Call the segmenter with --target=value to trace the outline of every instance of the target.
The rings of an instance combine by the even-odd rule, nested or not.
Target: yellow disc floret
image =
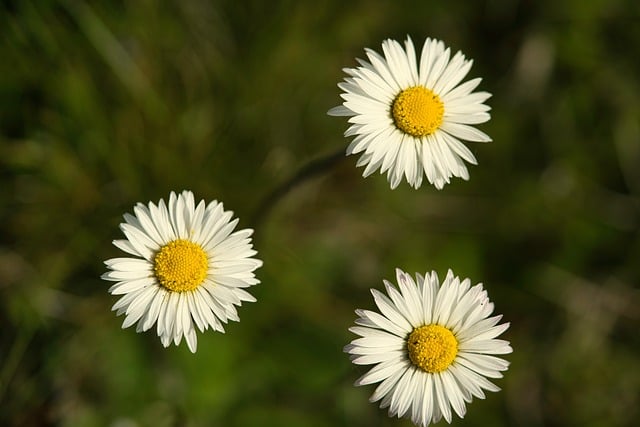
[[[422,326],[413,330],[407,340],[407,346],[409,358],[414,365],[429,373],[436,373],[444,371],[452,363],[456,356],[458,351],[458,342],[452,332],[448,329],[440,325],[432,324],[426,326]]]
[[[154,260],[154,269],[155,275],[161,285],[170,291],[179,292],[191,291],[196,288],[203,282],[207,275],[208,269],[208,259],[207,254],[201,246],[188,240],[180,239],[168,243],[161,248],[156,254]]]
[[[441,126],[443,120],[444,110],[444,105],[439,96],[432,91],[422,86],[414,86],[400,92],[395,99],[392,106],[392,116],[397,128],[406,133],[415,137],[422,137],[431,134]]]

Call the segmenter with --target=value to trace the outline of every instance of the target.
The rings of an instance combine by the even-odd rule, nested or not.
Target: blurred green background
[[[0,426],[411,426],[410,421],[391,419],[368,399],[375,387],[353,387],[366,368],[352,365],[341,348],[354,337],[347,330],[355,318],[354,308],[374,308],[369,288],[382,288],[382,278],[393,279],[395,266],[409,272],[452,269],[460,276],[484,283],[497,309],[512,326],[503,336],[512,342],[511,369],[497,383],[503,390],[471,403],[465,420],[455,419],[456,426],[633,426],[640,417],[640,296],[637,285],[640,278],[640,7],[637,1],[329,1],[91,1],[3,1],[0,22],[0,322]],[[392,192],[384,176],[362,177],[354,156],[313,163],[347,147],[345,119],[326,116],[326,111],[340,102],[337,84],[367,46],[379,50],[383,38],[404,39],[409,34],[420,47],[427,36],[439,38],[476,61],[468,78],[483,77],[479,90],[491,91],[492,120],[479,127],[495,139],[491,144],[470,144],[480,163],[470,167],[471,181],[456,180],[439,192],[427,184],[415,191],[405,183]],[[219,199],[239,216],[241,228],[256,228],[255,245],[265,266],[256,272],[263,283],[251,290],[259,301],[239,308],[241,322],[228,325],[226,334],[200,333],[198,353],[192,356],[184,344],[164,350],[155,334],[125,330],[110,309],[116,298],[108,295],[102,260],[122,255],[110,242],[122,237],[117,225],[136,202],[156,201],[184,188],[194,191],[198,199]],[[315,174],[290,180],[311,161]],[[293,184],[278,199],[268,196],[287,181]]]

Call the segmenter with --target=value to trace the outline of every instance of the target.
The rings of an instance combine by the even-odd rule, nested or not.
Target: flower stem
[[[257,231],[261,226],[277,203],[290,192],[302,183],[326,172],[339,163],[339,161],[345,158],[344,148],[342,147],[336,151],[315,159],[306,164],[287,180],[275,188],[260,202],[253,215],[251,224]]]

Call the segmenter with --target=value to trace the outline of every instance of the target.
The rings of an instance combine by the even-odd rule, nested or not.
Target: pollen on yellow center
[[[407,346],[409,358],[414,365],[429,373],[436,373],[441,372],[448,368],[455,358],[458,351],[458,342],[452,332],[448,329],[440,325],[432,324],[413,329],[407,340]]]
[[[179,239],[168,243],[162,247],[156,254],[154,260],[154,269],[155,275],[161,285],[170,291],[179,292],[191,291],[198,287],[206,278],[208,270],[208,258],[206,253],[201,246],[188,240]]]
[[[422,86],[414,86],[400,92],[395,99],[392,106],[392,117],[397,128],[406,133],[415,137],[422,137],[431,134],[440,127],[443,121],[444,109],[444,105],[439,96],[432,91]]]

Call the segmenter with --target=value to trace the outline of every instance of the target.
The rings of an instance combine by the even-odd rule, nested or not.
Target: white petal
[[[397,361],[389,361],[389,362],[381,364],[387,366],[394,366],[398,369],[396,369],[378,385],[372,396],[369,398],[370,402],[374,402],[379,400],[392,393],[397,383],[400,378],[404,373],[409,366],[405,364],[400,365]],[[359,384],[356,382],[358,386]]]
[[[140,323],[142,331],[146,331],[150,329],[156,322],[158,318],[162,304],[166,296],[167,291],[163,289],[165,288],[158,287],[158,291],[151,302],[144,317],[141,319]]]
[[[353,115],[353,112],[349,109],[341,105],[341,106],[334,107],[330,109],[327,113],[328,115],[335,116],[349,116]]]
[[[120,227],[130,243],[141,256],[148,260],[151,260],[154,250],[158,248],[157,244],[152,240],[141,230],[127,223],[122,223]]]
[[[398,83],[393,75],[389,70],[388,65],[384,58],[376,52],[369,49],[366,49],[367,56],[373,68],[385,81],[394,91],[399,92],[402,88]]]
[[[445,370],[439,375],[442,380],[446,396],[451,406],[456,413],[460,418],[463,418],[466,412],[466,409],[463,397],[463,394],[458,384],[453,376],[449,371]]]
[[[134,212],[140,224],[143,228],[147,235],[153,240],[156,245],[161,246],[165,243],[163,238],[159,233],[153,220],[151,213],[147,207],[142,204],[138,204],[134,209]]]
[[[134,324],[145,314],[158,291],[158,287],[148,287],[127,307],[126,312],[127,315],[123,323],[122,328],[127,328]]]
[[[140,278],[142,279],[127,280],[119,282],[109,288],[109,292],[113,295],[121,295],[140,290],[146,287],[152,286],[156,285],[154,279],[150,278]]]
[[[409,320],[414,328],[424,325],[423,306],[421,296],[418,292],[418,287],[411,276],[399,269],[396,269],[396,279],[403,297],[407,304],[407,311],[405,315]]]
[[[192,324],[190,328],[184,335],[189,349],[192,353],[196,353],[197,349],[197,336],[196,331],[193,327],[193,325]]]
[[[386,296],[380,292],[374,289],[371,290],[374,297],[374,300],[380,311],[384,316],[403,330],[408,331],[412,331],[412,326],[407,320],[401,313],[392,301]]]
[[[448,133],[453,136],[464,140],[476,142],[487,142],[491,141],[491,138],[483,132],[473,127],[467,125],[455,123],[445,122],[441,125],[440,129]]]
[[[361,385],[370,384],[374,383],[379,382],[391,376],[397,371],[405,371],[409,366],[406,362],[404,363],[400,362],[396,360],[393,360],[386,363],[381,363],[375,366],[368,372],[355,382],[357,385]]]
[[[437,374],[433,375],[434,383],[434,389],[436,400],[435,406],[437,406],[445,419],[449,423],[451,423],[452,416],[451,409],[449,401],[446,396],[443,382],[441,376]]]
[[[400,87],[409,87],[413,85],[414,81],[406,54],[401,45],[396,40],[387,40],[382,45],[383,51],[389,68],[395,79],[398,83]]]

